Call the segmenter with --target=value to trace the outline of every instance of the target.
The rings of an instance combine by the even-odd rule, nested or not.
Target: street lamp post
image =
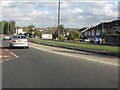
[[[59,39],[60,29],[60,0],[59,0],[58,7],[58,37]]]

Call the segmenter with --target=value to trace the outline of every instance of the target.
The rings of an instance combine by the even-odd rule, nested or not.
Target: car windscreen
[[[12,38],[17,39],[26,39],[26,36],[15,36]]]

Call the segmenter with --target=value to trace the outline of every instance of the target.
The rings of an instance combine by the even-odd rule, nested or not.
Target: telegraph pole
[[[59,0],[58,7],[58,37],[59,39],[60,29],[60,0]]]

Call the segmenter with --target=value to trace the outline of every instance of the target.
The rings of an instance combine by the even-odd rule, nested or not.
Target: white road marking
[[[8,51],[10,50],[6,49],[4,50]]]
[[[118,64],[108,63],[109,62],[100,61],[92,59],[89,58],[76,56],[68,54],[56,52],[48,50],[41,48],[33,46],[29,46],[43,51],[44,51],[56,54],[67,56],[79,58],[85,59],[85,60],[97,62],[110,65],[119,66]]]
[[[5,50],[10,52],[11,54],[17,58],[18,58],[18,56],[9,50],[7,49],[5,49]]]
[[[12,52],[10,53],[15,56],[17,59],[18,57],[18,56]]]
[[[10,52],[12,55],[15,56],[15,58],[18,58],[18,56],[12,52],[7,49],[5,49],[6,51]],[[0,61],[0,64],[2,62],[8,61],[14,58],[7,59],[3,61]],[[4,56],[0,56],[0,57],[4,57]],[[8,57],[8,56],[5,56],[5,57]],[[9,57],[10,57],[10,56]]]

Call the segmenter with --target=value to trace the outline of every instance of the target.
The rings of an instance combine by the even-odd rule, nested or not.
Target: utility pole
[[[58,7],[58,37],[59,39],[60,29],[60,0],[59,0]]]

